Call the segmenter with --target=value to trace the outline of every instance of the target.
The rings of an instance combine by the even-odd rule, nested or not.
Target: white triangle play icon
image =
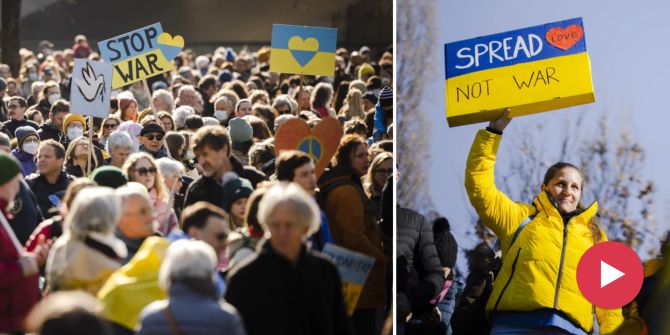
[[[615,281],[626,274],[622,272],[606,263],[601,260],[600,263],[600,288],[604,287]]]

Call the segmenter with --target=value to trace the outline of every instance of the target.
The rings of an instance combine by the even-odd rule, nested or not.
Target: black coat
[[[4,124],[4,125],[11,134],[11,138],[14,138],[16,129],[23,126],[29,126],[37,130],[39,129],[39,125],[33,121],[25,119],[17,121],[18,120],[8,120],[2,123]]]
[[[409,209],[397,207],[397,267],[398,311],[412,311],[420,313],[431,307],[429,302],[441,292],[445,280],[444,275],[433,239],[432,224],[422,215]],[[408,284],[409,275],[415,272],[418,276],[418,282],[413,285]],[[409,302],[410,306],[400,306],[401,301]]]
[[[22,180],[20,184],[20,190],[16,198],[12,207],[9,211],[13,216],[13,218],[9,219],[9,223],[21,244],[24,245],[29,238],[35,228],[44,220],[42,212],[38,204],[37,199],[26,182]]]
[[[53,126],[50,120],[47,119],[38,129],[38,134],[41,141],[46,141],[44,140],[51,139],[60,142],[61,140],[62,134],[61,130]]]
[[[50,213],[50,209],[55,207],[48,197],[53,194],[62,198],[62,193],[64,193],[68,186],[75,178],[62,171],[59,177],[55,184],[49,184],[47,180],[41,175],[37,173],[34,173],[26,177],[26,182],[36,197],[40,208],[45,218],[49,218],[58,213]]]
[[[225,299],[236,307],[243,319],[249,335],[271,334],[276,335],[292,335],[311,334],[328,335],[353,334],[353,327],[347,314],[342,294],[340,277],[335,266],[329,261],[303,247],[296,264],[292,264],[289,260],[280,255],[266,242],[260,248],[257,254],[250,256],[230,271]]]

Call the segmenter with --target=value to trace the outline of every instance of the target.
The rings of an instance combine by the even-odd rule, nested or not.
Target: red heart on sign
[[[556,47],[563,50],[567,50],[570,48],[580,40],[582,39],[584,34],[583,29],[580,25],[571,25],[564,29],[561,27],[555,27],[548,30],[545,36],[547,42]]]
[[[326,117],[321,120],[312,130],[303,119],[292,119],[281,125],[278,130],[275,139],[275,152],[278,157],[280,152],[286,150],[299,150],[307,153],[314,159],[317,178],[321,175],[336,152],[343,133],[340,123],[337,119]]]

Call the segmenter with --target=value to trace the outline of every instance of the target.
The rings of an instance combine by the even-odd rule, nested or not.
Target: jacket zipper
[[[500,294],[494,306],[494,310],[497,311],[498,306],[504,293],[508,287],[511,282],[512,279],[515,272],[516,265],[520,254],[521,248],[519,248],[516,255],[512,265],[512,270],[508,280]]]
[[[555,293],[554,304],[553,309],[557,309],[559,293],[561,282],[563,269],[564,265],[564,261],[567,245],[568,230],[569,220],[566,224],[565,222],[563,237],[562,245],[562,249],[559,268],[556,286]]]

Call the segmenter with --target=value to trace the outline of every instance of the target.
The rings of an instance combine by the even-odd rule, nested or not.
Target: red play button
[[[619,308],[633,300],[640,290],[644,276],[642,264],[636,253],[622,242],[602,242],[588,249],[580,259],[577,269],[577,280],[581,293],[593,304],[606,309]]]

